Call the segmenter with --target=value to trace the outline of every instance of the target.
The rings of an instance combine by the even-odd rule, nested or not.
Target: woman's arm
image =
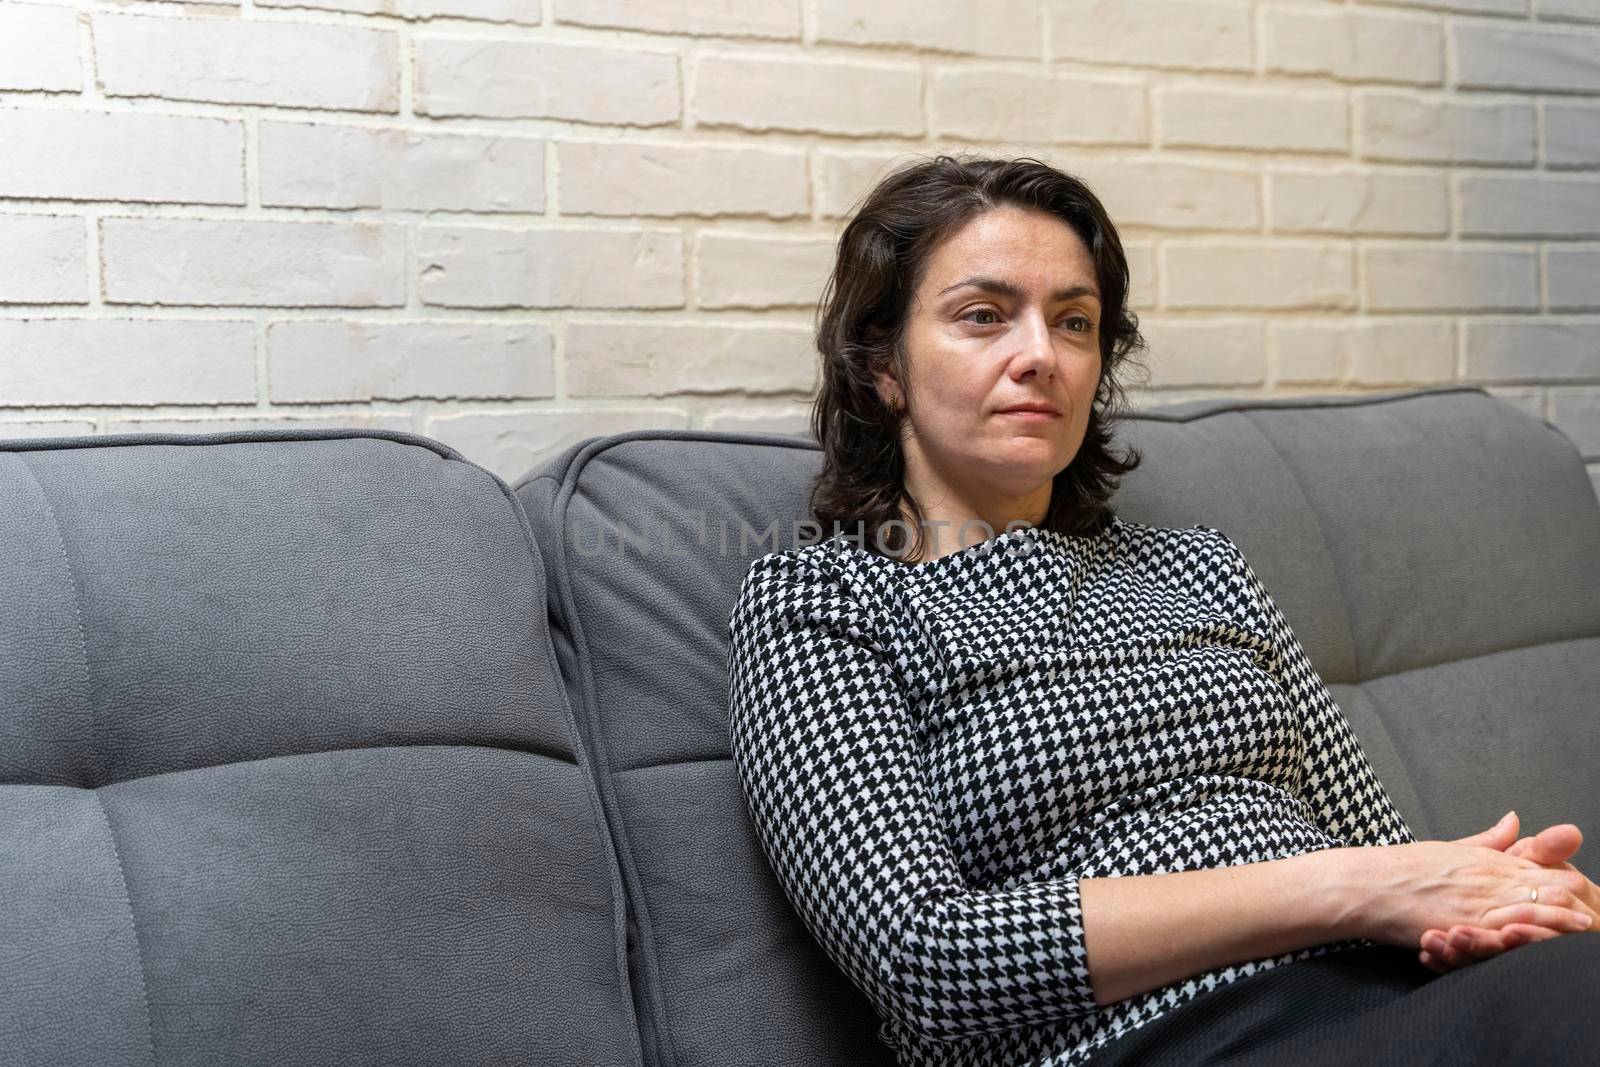
[[[1364,936],[1360,926],[1360,862],[1367,849],[1331,848],[1270,861],[1142,876],[1081,879],[1080,888],[1090,970],[1098,1003],[1111,1003],[1220,966],[1274,956],[1330,941]]]
[[[756,561],[747,575],[730,622],[730,746],[758,838],[784,891],[816,941],[884,1015],[929,1038],[953,1038],[1065,1018],[1096,1010],[1085,955],[1076,876],[987,891],[970,888],[961,875],[930,797],[898,673],[869,618],[821,563],[778,553]]]

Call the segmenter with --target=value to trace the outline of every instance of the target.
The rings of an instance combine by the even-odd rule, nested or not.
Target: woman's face
[[[910,309],[905,341],[909,372],[909,411],[902,428],[908,487],[952,492],[967,502],[993,510],[1047,493],[1048,482],[1071,462],[1082,443],[1101,370],[1099,293],[1092,258],[1076,231],[1053,215],[1006,206],[977,216],[933,252]],[[905,405],[906,390],[887,375],[878,375],[880,393],[899,393]],[[1055,414],[1020,414],[1004,410],[1025,403],[1047,405]]]

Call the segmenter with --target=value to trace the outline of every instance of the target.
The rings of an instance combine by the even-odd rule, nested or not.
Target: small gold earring
[[[889,407],[891,411],[896,411],[898,408],[898,395],[891,392],[889,400]]]

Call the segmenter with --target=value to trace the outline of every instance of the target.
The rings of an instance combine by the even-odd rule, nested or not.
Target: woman
[[[1343,1062],[1396,1049],[1394,1029],[1432,1018],[1461,1049],[1492,1050],[1522,1037],[1505,1015],[1591,1002],[1600,940],[1560,937],[1594,920],[1600,891],[1566,861],[1582,838],[1570,823],[1517,842],[1514,816],[1473,839],[1417,842],[1288,625],[1235,543],[1216,528],[1168,529],[1120,520],[1106,504],[1120,476],[1140,461],[1109,450],[1122,366],[1144,344],[1127,304],[1128,272],[1118,236],[1100,203],[1081,182],[1038,161],[937,158],[904,167],[880,183],[843,231],[819,326],[824,378],[812,422],[824,456],[810,505],[828,539],[759,558],[750,568],[730,623],[730,735],[735,762],[765,854],[804,924],[880,1013],[882,1038],[908,1064],[1059,1064],[1133,1062],[1158,1050],[1176,1064],[1257,1055]],[[1480,1041],[1434,991],[1444,985],[1497,1006]],[[1560,1023],[1538,1054],[1596,1034],[1595,1013]],[[1495,979],[1526,945],[1515,985]]]

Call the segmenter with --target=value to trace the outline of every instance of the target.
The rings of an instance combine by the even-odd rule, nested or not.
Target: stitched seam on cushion
[[[343,746],[313,748],[260,755],[248,755],[212,763],[200,763],[103,782],[100,788],[150,781],[172,775],[186,774],[259,763],[357,752],[437,748],[444,749],[477,750],[495,753],[508,753],[520,756],[534,756],[570,766],[578,766],[563,754],[538,748],[462,740],[393,740],[389,741],[365,741]]]
[[[92,726],[91,738],[99,740],[101,732],[90,699],[90,680],[86,639],[78,578],[66,548],[64,534],[56,508],[42,482],[24,455],[18,454],[18,459],[35,484],[50,516],[57,536],[57,541],[72,589],[74,618],[80,646],[83,684],[81,702],[90,714]],[[148,983],[144,953],[131,903],[131,895],[115,832],[98,790],[91,788],[96,805],[104,821],[123,889],[123,898],[127,908],[137,956],[141,1000],[144,1016],[146,1045],[151,1063],[156,1063],[153,1032],[153,1022],[148,993]],[[100,780],[107,779],[105,748],[100,746]]]
[[[615,900],[613,934],[617,943],[616,956],[620,970],[622,1002],[627,1013],[636,1061],[643,1065],[643,1053],[636,1008],[633,1001],[630,961],[627,952],[627,891],[612,828],[606,812],[606,800],[599,783],[600,775],[592,764],[577,719],[577,712],[569,700],[546,616],[544,648],[553,671],[554,690],[565,712],[565,721],[571,728],[575,762],[588,786],[590,798],[595,806],[595,825],[610,860],[608,872]],[[538,610],[548,615],[550,603],[550,592],[544,579],[543,554],[534,535],[530,519],[517,494],[494,472],[480,467],[496,482],[512,507],[532,556],[540,564],[538,575],[544,596]],[[556,527],[558,539],[561,533],[559,522]]]
[[[601,793],[602,811],[609,821],[620,874],[624,881],[625,907],[636,915],[639,931],[641,964],[648,967],[647,976],[659,1055],[670,1064],[676,1064],[678,1051],[667,1015],[661,988],[660,967],[653,934],[653,918],[639,880],[630,840],[610,783],[610,765],[595,709],[593,672],[580,615],[575,609],[566,548],[566,513],[586,463],[599,453],[624,442],[615,438],[601,438],[575,456],[565,473],[565,480],[551,504],[552,530],[559,550],[554,561],[560,602],[572,634],[584,716],[590,726],[589,741],[595,756],[594,782]],[[635,440],[649,431],[635,431]]]
[[[1421,387],[1374,395],[1321,393],[1304,396],[1250,398],[1240,397],[1226,399],[1226,406],[1205,409],[1187,414],[1166,414],[1156,410],[1142,410],[1119,416],[1124,421],[1144,420],[1173,423],[1186,423],[1228,414],[1243,413],[1254,410],[1282,410],[1327,409],[1369,406],[1414,400],[1422,397],[1455,393],[1475,393],[1490,396],[1483,387],[1469,384],[1458,384],[1432,387]]]
[[[82,435],[13,439],[1,441],[6,451],[16,453],[102,447],[107,448],[152,445],[206,446],[240,443],[304,442],[364,438],[388,440],[423,448],[447,459],[471,463],[461,452],[436,439],[412,432],[377,428],[351,428],[329,427],[317,429],[285,427],[230,430],[196,434],[161,431]]]
[[[600,805],[595,822],[604,846],[610,853],[615,876],[611,884],[616,898],[613,933],[618,943],[617,956],[621,969],[623,1005],[629,1015],[630,1031],[638,1061],[642,1063],[643,1057],[638,1037],[638,1024],[631,991],[626,946],[626,902],[623,872],[615,860],[619,850],[612,839],[598,780],[599,776],[591,766],[576,719],[576,713],[568,700],[547,622],[545,629],[544,650],[555,673],[553,678],[556,698],[561,702],[567,723],[572,727],[575,763],[589,786],[591,799]],[[531,522],[515,491],[499,474],[451,449],[446,461],[458,462],[488,476],[509,504],[529,550],[531,560],[542,563],[543,554],[532,531]],[[539,611],[548,612],[549,590],[543,587],[544,599],[539,606]],[[546,586],[540,566],[541,587]]]
[[[146,1042],[152,1064],[156,1063],[153,1030],[153,1023],[148,992],[145,955],[139,933],[137,922],[131,903],[131,894],[124,864],[121,858],[115,831],[98,789],[90,789],[97,807],[104,820],[122,885],[124,902],[127,907],[138,960],[141,998],[144,1010]]]
[[[81,603],[81,591],[77,575],[66,548],[64,532],[53,501],[25,455],[18,453],[16,458],[32,480],[51,519],[62,561],[72,593],[72,606],[80,653],[80,671],[82,679],[80,705],[89,715],[91,744],[101,739],[101,731],[90,696],[91,691],[87,646]],[[108,777],[104,745],[98,751],[99,778],[103,783]],[[85,786],[89,785],[88,776],[80,766],[80,779]]]

